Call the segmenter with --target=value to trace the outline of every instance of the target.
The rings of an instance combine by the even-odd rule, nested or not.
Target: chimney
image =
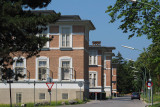
[[[95,46],[101,46],[101,41],[92,41],[92,45]]]

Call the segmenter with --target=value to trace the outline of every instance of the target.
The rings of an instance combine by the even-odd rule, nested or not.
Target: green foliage
[[[56,106],[54,107],[62,105],[62,102],[65,102],[65,105],[71,105],[68,100],[64,100],[66,101],[57,101],[57,103],[56,105],[56,101],[52,101],[50,106],[50,104],[43,104],[43,101],[42,104],[38,105],[38,107],[51,107]],[[78,102],[76,103],[74,104],[82,104],[85,102],[82,100],[76,99],[74,100]],[[10,104],[0,104],[0,107],[10,107]],[[26,103],[27,106],[25,107],[33,107],[34,105],[34,103]],[[18,104],[19,107],[21,104]],[[15,105],[14,103],[13,106]],[[49,102],[48,101],[48,103],[49,103]]]
[[[152,105],[154,106],[148,106],[151,107],[160,107],[160,103],[156,104]]]
[[[160,49],[160,44],[158,43],[154,44],[156,43],[154,43],[150,45],[144,52],[139,55],[141,56],[137,59],[136,64],[137,62],[136,67],[137,68],[139,69],[146,68],[146,73],[147,71],[146,76],[147,76],[146,81],[148,80],[150,76],[151,76],[153,84],[154,84],[153,88],[154,90],[153,92],[155,93],[159,91],[160,90],[159,86],[160,88],[160,81],[159,83],[160,79],[160,53],[159,55]]]
[[[8,104],[0,104],[0,107],[10,107],[10,105]]]
[[[132,32],[131,33],[129,36],[129,38],[135,36],[148,35],[146,36],[150,39],[151,38],[154,42],[154,40],[159,38],[160,32],[160,28],[159,30],[160,24],[160,20],[159,22],[160,17],[158,13],[159,13],[158,9],[160,8],[159,0],[137,0],[140,2],[132,3],[131,3],[126,0],[117,0],[115,4],[112,6],[108,6],[108,8],[106,11],[106,13],[109,13],[109,15],[111,18],[110,23],[112,23],[119,19],[120,21],[121,19],[121,24],[119,27],[119,29],[123,30],[124,33]],[[156,8],[153,8],[154,7]]]
[[[117,69],[117,89],[120,94],[124,94],[129,93],[134,90],[135,90],[134,80],[133,73],[132,69],[129,67],[133,65],[133,64],[130,60],[129,62],[125,61],[120,53],[118,53],[118,55],[113,59],[112,63],[116,63],[118,64]]]
[[[0,0],[0,26],[0,57],[3,59],[0,59],[0,65],[3,65],[3,72],[7,72],[7,66],[12,64],[14,61],[12,60],[12,56],[17,55],[16,51],[17,52],[21,51],[21,54],[26,54],[27,58],[32,56],[35,55],[40,52],[40,49],[44,46],[46,42],[51,40],[51,38],[43,37],[37,37],[36,34],[41,33],[45,30],[46,30],[46,25],[49,23],[54,23],[60,16],[60,14],[52,13],[45,15],[40,13],[38,14],[33,13],[35,12],[30,11],[31,9],[42,8],[47,6],[51,1],[52,0]],[[2,79],[10,79],[6,76],[7,77]],[[23,9],[25,9],[26,7],[27,11]]]
[[[148,80],[151,74],[152,80],[153,81],[155,86],[154,87],[154,91],[159,90],[160,84],[160,52],[160,26],[160,5],[159,0],[137,0],[138,2],[131,3],[126,0],[116,0],[116,3],[112,6],[108,6],[108,9],[106,10],[106,14],[107,12],[111,18],[110,23],[114,23],[116,20],[120,20],[121,24],[119,27],[124,33],[128,33],[129,32],[131,33],[128,38],[135,36],[140,37],[138,36],[146,35],[148,39],[152,39],[153,44],[150,45],[147,50],[144,50],[144,52],[140,54],[140,56],[136,62],[136,68],[142,72],[146,69],[147,73],[146,71],[147,78],[145,79]],[[135,86],[136,86],[140,87],[140,83],[136,82],[135,81]],[[139,77],[137,78],[142,78],[142,73],[141,75],[136,75]],[[124,69],[122,66],[121,69]],[[140,80],[141,79],[137,80],[140,81]]]

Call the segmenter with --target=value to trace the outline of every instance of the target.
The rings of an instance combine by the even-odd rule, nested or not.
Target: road
[[[144,105],[143,101],[136,99],[132,100],[131,101],[130,96],[125,96],[123,97],[119,97],[111,99],[113,100],[98,101],[92,101],[85,104],[76,105],[64,106],[59,106],[62,107],[145,107],[145,103]]]

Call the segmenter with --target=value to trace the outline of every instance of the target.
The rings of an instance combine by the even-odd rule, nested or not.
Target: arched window
[[[18,74],[22,74],[21,75],[26,77],[22,78],[24,77],[20,78],[19,76],[18,80],[23,80],[27,77],[24,75],[27,75],[26,68],[26,58],[22,57],[15,57],[14,60],[13,66],[13,70],[16,75]]]
[[[60,57],[59,60],[59,80],[72,80],[73,76],[72,60],[72,58],[70,57]]]
[[[36,78],[38,80],[47,80],[47,77],[49,77],[49,58],[45,57],[39,57],[37,58],[36,59],[36,75],[37,73]]]

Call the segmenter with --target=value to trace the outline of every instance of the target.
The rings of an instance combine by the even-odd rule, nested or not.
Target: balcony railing
[[[74,79],[75,79],[74,76],[74,69],[72,68],[64,67],[60,67],[59,70],[59,80],[62,81],[70,81]]]
[[[94,78],[91,79],[90,77],[89,82],[89,87],[92,88],[96,87],[96,81],[95,83],[96,79]]]

